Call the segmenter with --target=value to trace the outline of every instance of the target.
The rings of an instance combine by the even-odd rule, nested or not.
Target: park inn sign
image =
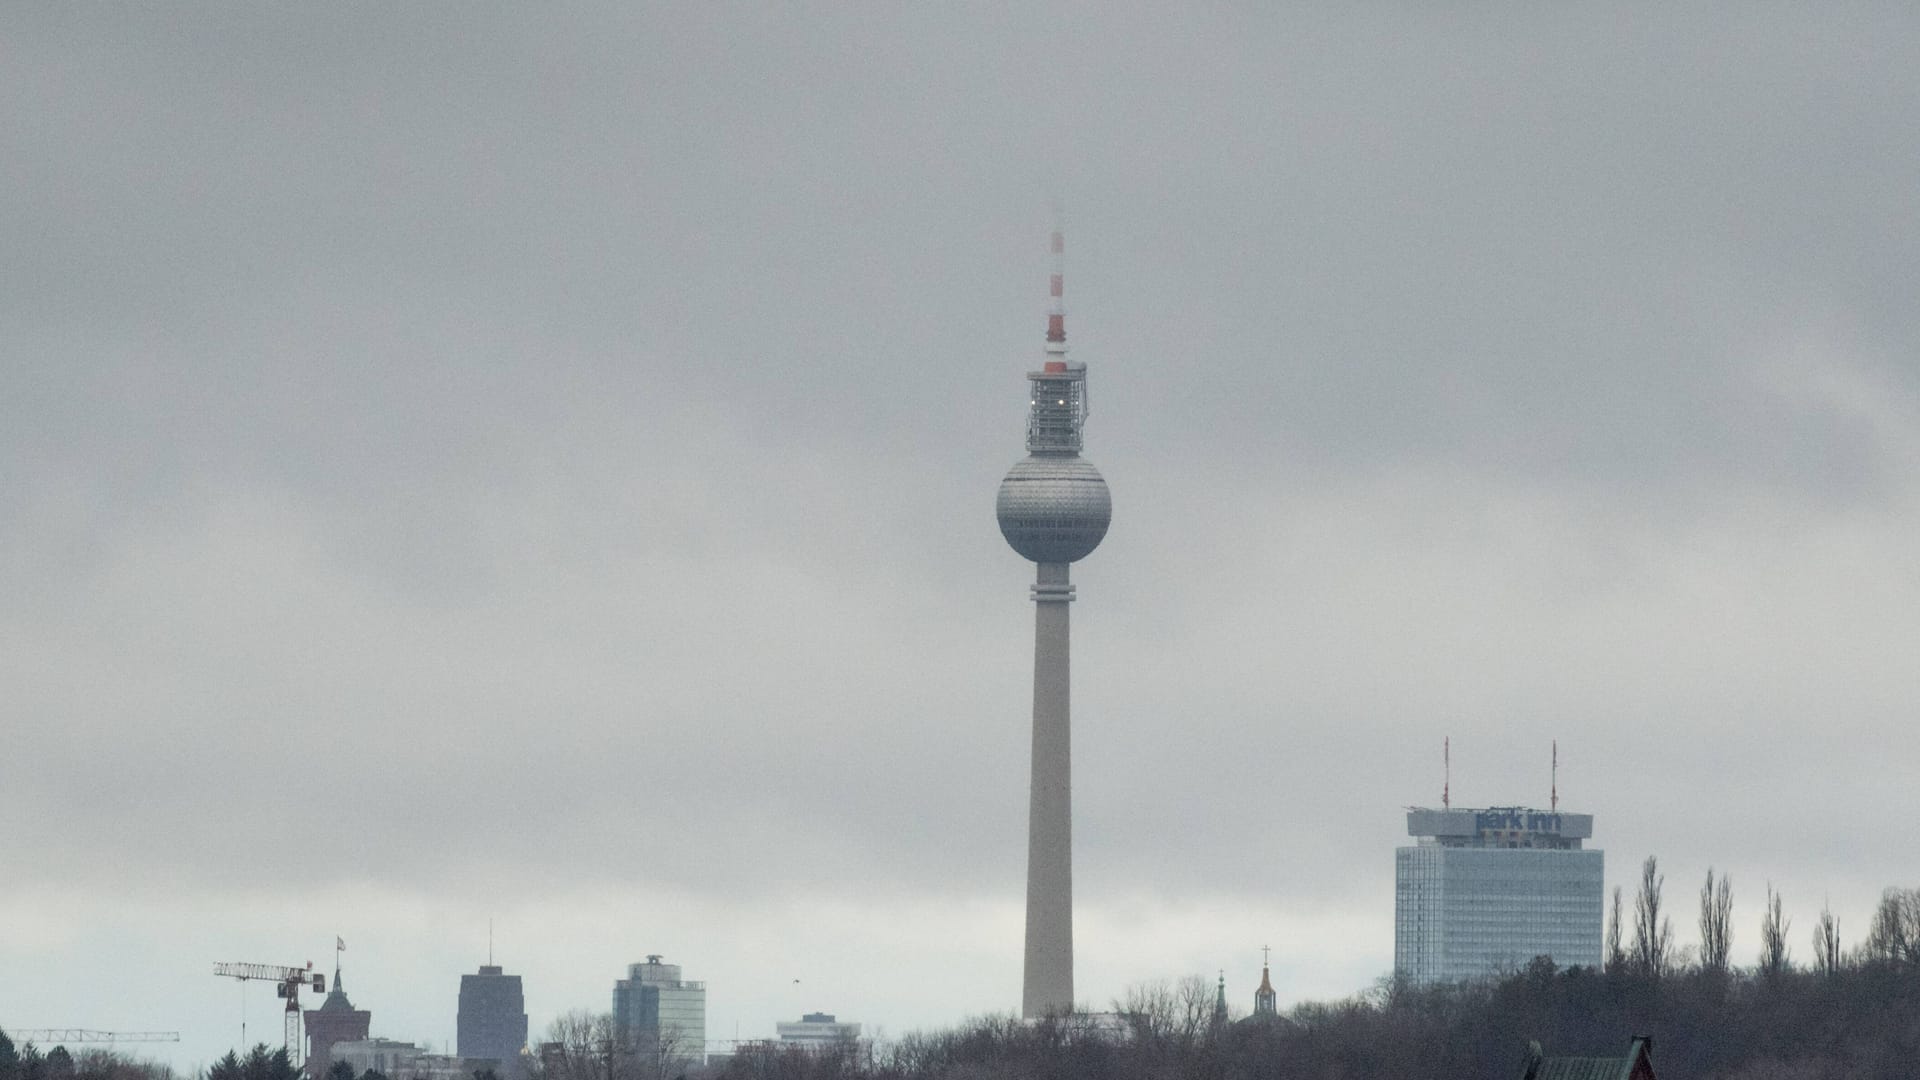
[[[1519,831],[1543,833],[1557,835],[1561,832],[1562,820],[1559,813],[1546,813],[1518,808],[1492,808],[1475,812],[1475,827],[1478,832],[1499,831]]]
[[[1528,837],[1551,838],[1551,846],[1562,846],[1562,841],[1577,849],[1579,841],[1592,837],[1593,818],[1590,814],[1547,811],[1521,806],[1475,808],[1435,808],[1409,807],[1407,811],[1408,835],[1434,839],[1442,843],[1469,843],[1500,838],[1503,843]]]

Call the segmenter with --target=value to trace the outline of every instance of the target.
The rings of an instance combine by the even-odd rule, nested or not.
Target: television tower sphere
[[[1096,549],[1108,531],[1112,510],[1110,495],[1104,479],[1092,463],[1074,454],[1036,453],[1015,464],[1000,484],[996,507],[999,526],[1007,542],[1023,558],[1038,563],[1069,563],[1082,559]]]

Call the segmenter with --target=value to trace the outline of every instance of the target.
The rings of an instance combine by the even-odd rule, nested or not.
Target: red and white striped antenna
[[[1046,343],[1046,371],[1065,371],[1066,337],[1064,318],[1063,283],[1064,273],[1064,236],[1062,207],[1057,201],[1054,205],[1054,226],[1051,236],[1052,271],[1050,277],[1050,302]]]
[[[1450,809],[1450,736],[1443,738],[1443,809]]]
[[[1552,777],[1550,801],[1551,810],[1557,813],[1557,738],[1552,742]]]

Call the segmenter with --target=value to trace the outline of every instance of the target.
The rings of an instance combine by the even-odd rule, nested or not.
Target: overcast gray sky
[[[1709,864],[1734,877],[1737,958],[1752,961],[1762,886],[1783,890],[1797,948],[1827,898],[1853,941],[1883,885],[1914,884],[1920,577],[1920,20],[1909,5],[1074,6],[81,6],[21,2],[0,11],[0,875],[0,1024],[181,1030],[176,1064],[203,1063],[237,1041],[244,996],[212,961],[327,962],[335,934],[347,939],[347,987],[382,1036],[448,1043],[459,974],[484,960],[488,918],[538,1028],[567,1007],[603,1008],[624,965],[657,951],[709,983],[710,1035],[770,1036],[774,1020],[825,1009],[895,1034],[1018,1003],[1032,573],[993,525],[996,482],[1021,451],[1024,373],[1040,356],[1051,199],[1067,203],[1069,333],[1093,374],[1088,450],[1113,487],[1113,531],[1075,576],[1078,986],[1097,1005],[1138,981],[1221,969],[1244,1007],[1270,943],[1283,1002],[1353,993],[1391,966],[1392,857],[1407,805],[1439,799],[1441,738],[1452,736],[1456,803],[1545,802],[1555,737],[1564,807],[1593,813],[1612,882],[1658,854],[1689,941],[1692,893]],[[275,1031],[274,999],[257,985],[244,998],[254,1036]]]

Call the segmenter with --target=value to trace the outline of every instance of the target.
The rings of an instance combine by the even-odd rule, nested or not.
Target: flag
[[[337,936],[336,939],[336,951],[343,951],[345,948],[344,940]]]

